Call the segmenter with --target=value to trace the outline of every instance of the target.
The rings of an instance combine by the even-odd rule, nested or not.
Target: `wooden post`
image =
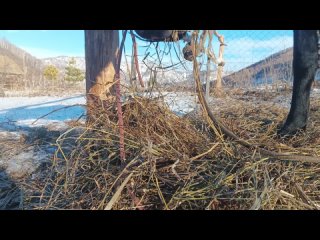
[[[100,105],[102,101],[106,101],[110,103],[115,101],[115,95],[114,80],[115,72],[116,56],[119,44],[119,34],[118,30],[85,30],[85,47],[86,69],[86,87],[87,99],[88,115],[88,119],[91,119],[94,115],[94,110],[96,104]]]

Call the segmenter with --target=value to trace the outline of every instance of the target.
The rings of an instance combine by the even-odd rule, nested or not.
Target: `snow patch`
[[[179,116],[182,116],[190,112],[191,112],[197,108],[197,95],[194,94],[189,92],[175,92],[177,93],[171,92],[162,92],[161,94],[157,92],[154,92],[150,93],[144,93],[139,95],[141,95],[148,98],[162,98],[169,108],[172,111]]]
[[[194,96],[189,93],[169,93],[164,99],[165,102],[173,112],[180,116],[182,116],[193,111],[197,106],[197,96]]]
[[[41,162],[47,161],[48,157],[48,154],[44,151],[36,151],[35,152],[34,147],[29,147],[26,151],[22,152],[17,155],[12,157],[6,161],[5,166],[6,164],[6,173],[13,178],[20,178],[30,174],[35,171]]]
[[[21,133],[17,132],[16,132],[0,131],[0,139],[13,140],[19,140],[19,139],[21,135]]]

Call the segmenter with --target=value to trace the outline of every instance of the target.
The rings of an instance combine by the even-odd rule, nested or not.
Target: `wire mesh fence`
[[[217,30],[223,36],[225,44],[223,56],[224,65],[222,74],[223,78],[223,84],[230,87],[258,87],[263,85],[267,85],[281,83],[290,84],[292,81],[292,62],[293,30]],[[192,72],[193,68],[192,63],[184,59],[183,50],[185,46],[185,42],[181,41],[174,43],[148,43],[137,39],[138,49],[138,58],[141,70],[141,74],[143,79],[146,83],[147,88],[155,89],[155,82],[157,86],[169,90],[190,90],[194,87]],[[58,81],[53,82],[46,80],[43,76],[43,65],[40,70],[40,61],[6,41],[2,41],[0,58],[1,68],[1,76],[0,86],[2,90],[7,92],[20,91],[43,93],[47,94],[67,91],[72,92],[73,90],[85,92],[84,82],[77,84],[72,84],[65,82],[62,78]],[[129,36],[125,45],[125,57],[122,62],[121,66],[124,84],[136,84],[137,73],[132,72],[132,41]],[[208,68],[207,60],[205,54],[200,59],[200,73],[205,84]],[[209,79],[213,83],[217,77],[217,65],[211,62]],[[220,43],[215,36],[212,42],[213,51],[218,57]],[[51,89],[60,89],[58,92]]]
[[[293,35],[293,30],[218,30],[219,34],[223,35],[225,44],[223,58],[224,63],[223,70],[223,81],[224,85],[234,87],[258,87],[264,85],[281,84],[286,84],[290,85],[292,81]],[[192,67],[192,63],[187,61],[183,58],[182,51],[184,44],[183,42],[175,43],[146,44],[145,42],[138,41],[139,49],[139,58],[142,71],[142,76],[146,82],[154,82],[155,72],[157,77],[157,83],[164,87],[172,86],[176,89],[184,89],[193,85]],[[200,71],[203,83],[205,83],[208,69],[205,53],[200,59]],[[217,64],[211,63],[209,81],[214,82],[217,77]],[[220,44],[217,38],[214,38],[212,43],[214,54],[218,56]],[[131,58],[131,53],[126,53],[127,58]],[[128,66],[123,66],[124,68],[129,70]]]
[[[224,48],[222,59],[218,59],[221,48],[221,43],[217,37],[213,35],[212,45],[212,49],[215,56],[219,61],[224,63],[220,69],[222,72],[222,88],[258,89],[263,90],[280,91],[292,87],[293,34],[293,30],[217,30],[218,33],[224,37]],[[164,43],[153,43],[137,40],[139,65],[142,77],[146,87],[139,91],[156,93],[154,92],[160,91],[164,96],[165,101],[169,104],[174,111],[182,114],[191,111],[197,106],[197,99],[195,94],[195,86],[193,74],[193,63],[185,59],[183,53],[184,47],[188,44],[184,41]],[[200,72],[200,76],[204,91],[208,87],[212,90],[217,83],[219,63],[212,61],[208,64],[208,54],[205,53],[198,56]],[[138,77],[134,70],[135,70],[132,55],[130,38],[126,44],[126,49],[125,56],[123,60],[122,68],[126,81],[123,81],[127,86],[134,85],[139,88],[139,84]],[[208,41],[203,45],[208,46]]]
[[[225,49],[225,54],[224,58],[226,63],[224,71],[225,81],[237,86],[260,86],[266,84],[274,84],[281,83],[290,84],[292,81],[292,66],[293,52],[292,48],[293,44],[293,31],[285,30],[246,30],[242,31],[221,31],[221,33],[225,35],[226,42],[228,45]]]

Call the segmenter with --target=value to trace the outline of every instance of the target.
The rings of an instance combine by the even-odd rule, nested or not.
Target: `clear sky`
[[[225,49],[225,59],[231,64],[238,64],[242,65],[252,63],[261,59],[275,52],[292,46],[293,42],[292,35],[292,30],[219,30],[219,32],[225,36],[225,40],[228,45]],[[39,58],[53,57],[58,56],[84,56],[84,30],[0,30],[0,38],[4,38],[33,55]],[[139,49],[139,54],[144,54],[146,48],[142,48],[147,44],[138,41]],[[126,42],[127,54],[131,53],[131,39],[130,36]],[[216,39],[214,46],[217,55],[218,50],[218,43]],[[168,62],[169,56],[166,56]],[[183,47],[183,43],[179,44]]]
[[[65,56],[84,56],[84,30],[0,30],[0,38],[4,38],[21,48],[25,50],[36,57],[41,58],[52,57],[64,55]]]

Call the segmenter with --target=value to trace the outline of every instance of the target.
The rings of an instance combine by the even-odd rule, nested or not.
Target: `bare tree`
[[[207,101],[209,101],[210,85],[210,58],[208,58],[207,61],[207,66],[206,81],[206,94],[205,96]]]
[[[207,59],[207,67],[206,84],[206,96],[205,96],[207,101],[209,101],[210,85],[210,60],[211,60],[209,56]],[[212,34],[209,34],[209,38],[208,49],[211,49],[212,47]]]

